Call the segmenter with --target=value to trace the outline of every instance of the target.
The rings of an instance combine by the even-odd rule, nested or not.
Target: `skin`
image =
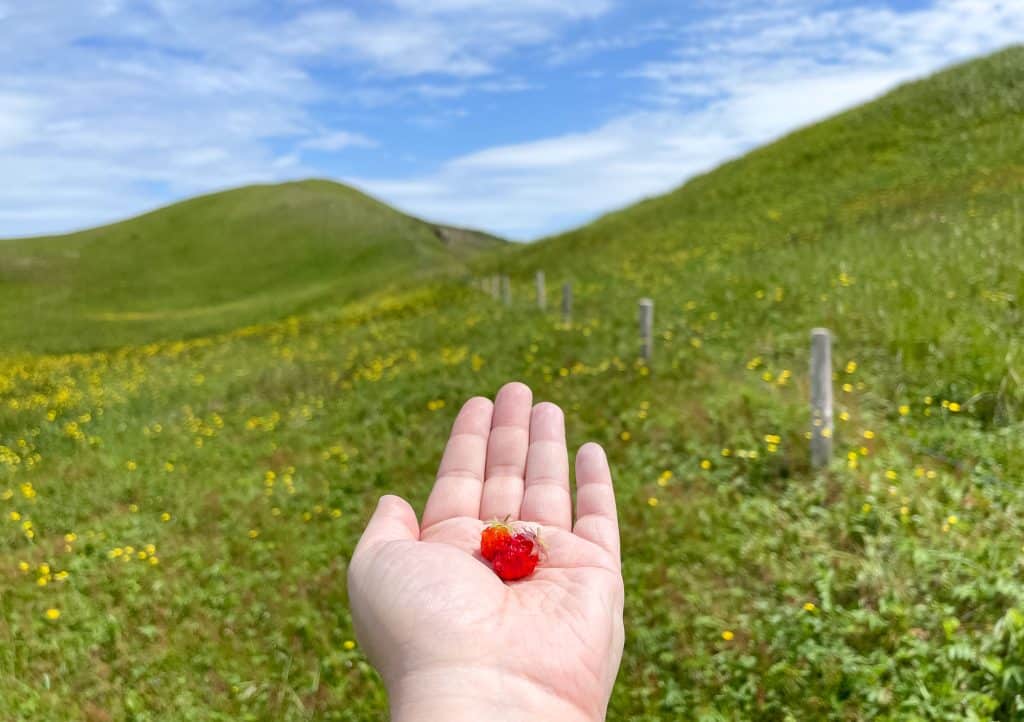
[[[349,566],[349,592],[354,623],[360,644],[385,681],[394,722],[438,720],[557,720],[564,722],[603,720],[623,651],[623,596],[617,515],[609,468],[602,447],[592,443],[582,446],[576,456],[576,508],[574,524],[563,412],[551,402],[533,405],[531,389],[517,382],[502,387],[494,402],[480,396],[467,401],[456,418],[420,525],[410,503],[395,495],[382,497],[360,540]],[[532,576],[516,582],[502,582],[479,553],[480,534],[487,521],[509,515],[538,528],[547,554]]]

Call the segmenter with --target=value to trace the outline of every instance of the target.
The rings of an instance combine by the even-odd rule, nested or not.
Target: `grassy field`
[[[627,646],[609,717],[616,720],[1024,720],[1024,583],[1022,577],[1024,359],[1021,346],[1024,239],[1024,49],[1016,48],[936,76],[773,144],[691,182],[672,194],[626,209],[570,234],[470,261],[477,275],[510,272],[515,303],[506,309],[467,283],[438,279],[345,304],[319,304],[291,317],[209,335],[198,326],[182,339],[84,353],[10,355],[0,361],[0,698],[11,720],[361,720],[382,718],[386,700],[353,639],[345,592],[345,561],[378,494],[395,491],[423,504],[455,409],[464,399],[517,377],[566,409],[571,444],[593,439],[606,444],[616,477],[623,531]],[[837,456],[830,470],[814,473],[807,466],[807,355],[810,328],[824,325],[836,333]],[[573,323],[535,309],[530,289],[537,268],[546,270],[550,296],[563,279],[576,284]],[[637,362],[636,300],[654,298],[657,341],[651,366]],[[45,348],[49,325],[8,331]],[[130,296],[112,300],[108,308],[134,308]]]
[[[91,350],[219,332],[309,309],[351,301],[373,290],[406,284],[433,272],[458,268],[472,254],[500,246],[503,241],[481,233],[433,225],[403,214],[351,188],[330,181],[312,180],[267,186],[251,186],[191,199],[112,225],[61,236],[0,241],[0,307],[13,310],[0,316],[0,339],[6,349],[41,351]]]

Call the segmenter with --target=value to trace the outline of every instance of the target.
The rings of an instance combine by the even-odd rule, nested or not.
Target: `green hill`
[[[179,719],[376,720],[386,713],[380,684],[353,640],[344,587],[345,562],[379,493],[398,492],[423,505],[456,406],[515,377],[565,408],[571,445],[595,438],[607,446],[615,474],[623,534],[627,645],[609,720],[1015,720],[1024,694],[1024,582],[1021,578],[1024,493],[1024,350],[1022,346],[1024,138],[1024,48],[1014,48],[897,89],[877,101],[793,134],[658,197],[530,247],[513,247],[469,261],[478,274],[511,273],[514,302],[507,308],[471,286],[445,278],[235,331],[114,351],[0,359],[0,636],[0,694],[13,720]],[[809,331],[819,325],[835,332],[836,459],[828,470],[812,471],[807,460]],[[654,299],[656,342],[650,366],[637,360],[636,301]],[[575,283],[572,323],[558,317],[556,289],[566,279]],[[548,274],[549,311],[539,312],[532,295],[534,270]]]
[[[393,286],[429,272],[456,266],[474,253],[502,242],[485,234],[431,225],[401,213],[349,187],[327,181],[311,180],[267,186],[251,186],[194,198],[116,224],[61,236],[0,241],[0,307],[17,310],[0,318],[0,340],[6,347],[58,350],[103,347],[211,332],[278,317],[309,307],[357,298],[372,290]]]

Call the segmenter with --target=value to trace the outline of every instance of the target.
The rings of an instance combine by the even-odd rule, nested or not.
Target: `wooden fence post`
[[[502,274],[500,277],[500,290],[502,302],[505,306],[509,306],[511,303],[511,297],[510,280],[508,275]]]
[[[645,362],[650,362],[652,354],[652,336],[654,301],[648,298],[642,298],[639,302],[639,326],[641,341],[641,355]]]
[[[543,270],[538,270],[535,277],[536,283],[536,291],[538,308],[543,312],[546,308],[546,298],[545,275]]]
[[[810,363],[811,385],[811,416],[812,420],[811,439],[811,463],[814,468],[828,467],[832,454],[833,414],[833,401],[831,347],[831,333],[825,328],[814,328],[811,334],[811,359]]]
[[[572,312],[572,286],[571,282],[564,282],[562,288],[562,316],[563,322],[567,324],[571,322]]]

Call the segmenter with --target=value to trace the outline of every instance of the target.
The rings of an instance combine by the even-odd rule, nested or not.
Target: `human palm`
[[[577,519],[573,526],[563,415],[556,405],[533,405],[529,388],[511,383],[500,391],[494,404],[483,398],[470,399],[457,417],[420,528],[410,504],[397,497],[383,497],[356,550],[349,569],[349,591],[358,638],[388,687],[394,719],[460,718],[454,713],[485,713],[495,720],[556,715],[565,721],[602,719],[621,657],[623,591],[614,496],[605,456],[597,444],[584,445],[577,456]],[[504,583],[479,555],[480,534],[487,520],[508,516],[539,529],[545,548],[543,560],[532,575],[518,582]]]

